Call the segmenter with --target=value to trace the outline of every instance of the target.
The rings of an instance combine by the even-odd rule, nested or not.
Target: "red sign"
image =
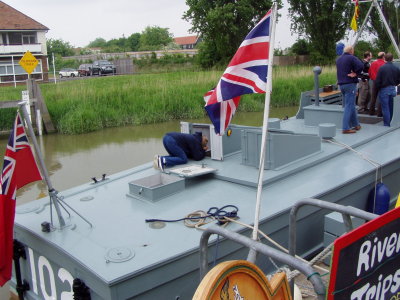
[[[400,207],[384,214],[335,240],[332,257],[330,282],[329,283],[327,299],[353,300],[376,299],[399,299],[400,295]]]

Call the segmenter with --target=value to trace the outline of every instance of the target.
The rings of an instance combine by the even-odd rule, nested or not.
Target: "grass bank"
[[[60,82],[56,85],[51,83],[40,85],[44,97],[52,119],[60,133],[75,134],[97,130],[108,127],[136,124],[158,123],[174,119],[190,119],[199,118],[205,116],[203,94],[210,89],[215,86],[223,71],[199,71],[197,72],[176,72],[157,74],[148,74],[93,78]],[[294,66],[292,67],[280,67],[274,68],[273,83],[273,89],[271,100],[271,106],[289,106],[298,104],[301,92],[313,89],[313,76],[312,67]],[[238,111],[259,111],[263,110],[264,95],[244,95]],[[0,100],[9,100],[20,99],[21,91],[26,87],[20,86],[15,89],[14,87],[0,87]],[[0,129],[10,129],[14,116],[14,110],[0,110]],[[336,81],[335,68],[326,66],[320,76],[320,85],[331,84]]]

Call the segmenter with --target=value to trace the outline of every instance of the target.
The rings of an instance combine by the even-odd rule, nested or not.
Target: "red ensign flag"
[[[16,190],[31,182],[37,181],[42,179],[35,160],[22,123],[18,112],[16,118],[8,143],[4,158],[3,167],[0,179],[0,269],[0,286],[3,286],[11,277],[13,249],[13,229],[15,212],[16,198]]]

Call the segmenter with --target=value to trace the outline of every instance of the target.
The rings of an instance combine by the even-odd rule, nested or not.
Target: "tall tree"
[[[303,36],[310,41],[312,49],[316,52],[318,57],[330,60],[335,57],[335,44],[343,38],[349,27],[351,17],[353,13],[353,8],[349,0],[313,0],[309,1],[297,0],[287,0],[290,5],[289,14],[292,20],[291,29]]]
[[[127,39],[127,44],[131,52],[132,51],[138,51],[139,47],[140,37],[140,33],[132,33]]]
[[[59,55],[63,57],[67,56],[71,56],[74,55],[73,47],[68,43],[70,42],[66,42],[61,39],[53,39],[51,38],[47,40],[47,51],[50,55],[50,53],[54,53],[55,55]]]
[[[140,43],[139,50],[145,51],[148,50],[161,50],[171,42],[173,41],[172,34],[170,34],[168,28],[162,28],[158,26],[147,26],[140,36]]]
[[[106,47],[107,43],[105,39],[100,37],[97,38],[93,41],[90,42],[87,47],[90,48],[94,48],[99,47],[101,48]]]
[[[218,63],[226,63],[234,54],[242,41],[249,31],[272,6],[273,0],[185,0],[189,8],[184,14],[183,18],[192,24],[191,32],[201,35],[203,42],[199,49],[199,54],[200,62],[203,66],[208,67]],[[281,0],[277,1],[281,6]]]

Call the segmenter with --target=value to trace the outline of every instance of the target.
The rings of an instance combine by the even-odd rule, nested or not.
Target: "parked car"
[[[115,74],[116,72],[116,67],[110,62],[106,60],[97,60],[99,61],[94,61],[91,67],[91,75],[95,75],[96,74],[102,76],[100,75],[107,74],[111,74],[109,73]]]
[[[90,75],[91,67],[93,65],[89,64],[81,64],[78,68],[79,77],[80,76],[88,76]]]
[[[62,69],[57,73],[59,74],[61,78],[66,77],[73,77],[78,76],[78,71],[74,69],[70,68],[64,68],[66,69]]]
[[[73,77],[78,76],[78,71],[74,69],[70,68],[64,68],[59,71],[59,74],[60,78],[67,77]]]

